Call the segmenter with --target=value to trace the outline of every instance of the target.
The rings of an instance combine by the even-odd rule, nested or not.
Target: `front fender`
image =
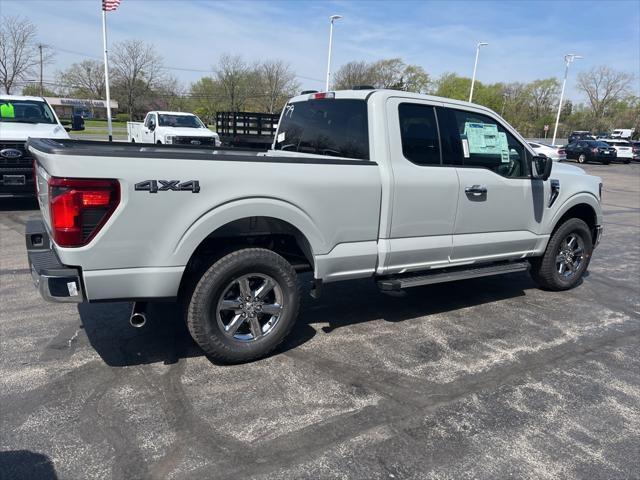
[[[320,230],[308,214],[298,207],[282,200],[273,198],[256,197],[235,200],[215,207],[204,214],[194,222],[190,226],[177,243],[173,251],[173,256],[176,264],[185,265],[198,246],[211,234],[224,225],[240,219],[259,216],[275,218],[286,222],[297,228],[306,238],[311,248],[313,255],[324,254],[331,250]]]
[[[555,213],[545,227],[545,233],[550,234],[564,214],[565,214],[572,208],[581,204],[587,204],[594,210],[596,217],[596,225],[601,225],[603,219],[601,206],[599,201],[595,195],[589,192],[582,192],[575,194],[564,201],[557,209]]]

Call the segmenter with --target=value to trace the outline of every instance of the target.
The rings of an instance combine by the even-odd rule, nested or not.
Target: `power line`
[[[161,68],[165,70],[180,71],[200,73],[207,73],[211,74],[214,73],[213,69],[206,70],[197,68],[183,67],[161,66]],[[62,48],[52,45],[48,45],[48,47],[61,52],[82,56],[87,58],[91,58],[97,60],[102,61],[102,59],[93,55],[83,52]],[[301,79],[305,80],[309,80],[322,83],[324,80],[306,76],[294,74],[295,77]]]

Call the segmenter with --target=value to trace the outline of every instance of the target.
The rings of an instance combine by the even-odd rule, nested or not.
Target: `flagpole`
[[[109,81],[108,60],[107,41],[106,24],[106,11],[103,3],[102,16],[103,42],[104,50],[104,60],[105,80],[107,111],[108,133],[108,138],[109,142],[113,142],[112,129],[112,122],[111,111],[110,96]]]

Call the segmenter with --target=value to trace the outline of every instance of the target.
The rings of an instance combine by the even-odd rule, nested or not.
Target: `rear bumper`
[[[53,249],[43,221],[39,219],[27,221],[25,236],[29,264],[33,281],[36,287],[44,299],[51,302],[78,303],[85,301],[80,270],[76,268],[63,265]]]

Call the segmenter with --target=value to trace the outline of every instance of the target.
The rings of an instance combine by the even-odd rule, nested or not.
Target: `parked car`
[[[225,362],[247,361],[266,355],[282,342],[294,325],[300,304],[299,272],[311,272],[313,295],[318,296],[324,283],[370,277],[382,291],[394,291],[422,285],[529,270],[544,289],[566,290],[579,284],[602,232],[601,179],[576,168],[538,155],[512,127],[487,107],[454,100],[393,90],[349,90],[294,96],[284,108],[272,149],[262,152],[154,145],[117,144],[29,139],[29,150],[35,155],[41,219],[26,224],[28,258],[39,290],[47,300],[72,302],[114,300],[136,300],[130,321],[136,327],[145,323],[145,300],[177,299],[183,304],[187,325],[194,339],[211,357]]]
[[[542,143],[530,142],[528,143],[534,150],[538,155],[544,155],[550,158],[554,161],[562,161],[566,160],[566,153],[563,147],[554,146]]]
[[[596,140],[578,140],[565,146],[565,150],[567,159],[574,159],[578,161],[578,163],[585,163],[595,161],[607,164],[616,159],[617,153],[615,148],[602,141]]]
[[[72,129],[59,120],[54,110],[44,98],[29,96],[0,95],[0,197],[35,197],[35,189],[33,171],[33,159],[25,147],[26,140],[30,137],[52,138],[65,139],[69,138],[67,131]]]
[[[614,129],[611,135],[611,138],[630,139],[635,131],[635,129]]]
[[[629,141],[620,139],[610,138],[606,138],[601,140],[616,149],[617,156],[617,160],[618,160],[626,164],[630,163],[633,158],[633,150],[632,145]]]
[[[128,141],[133,143],[191,145],[196,146],[200,145],[221,146],[218,134],[212,131],[194,114],[182,112],[152,111],[147,113],[144,122],[127,122]]]
[[[633,141],[631,142],[632,146],[632,159],[635,161],[640,161],[640,141]]]
[[[581,140],[593,140],[596,138],[588,131],[573,131],[570,135],[568,139],[568,143],[570,144],[576,141]]]

